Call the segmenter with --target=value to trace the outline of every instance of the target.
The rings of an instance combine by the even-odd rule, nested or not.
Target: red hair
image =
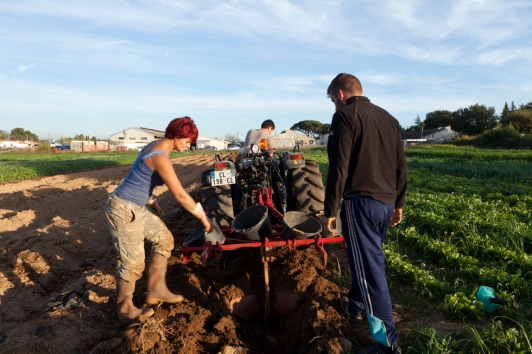
[[[190,117],[186,116],[185,117],[173,119],[166,128],[164,137],[171,139],[178,138],[176,139],[190,138],[191,143],[195,143],[198,137],[198,130],[193,120]]]

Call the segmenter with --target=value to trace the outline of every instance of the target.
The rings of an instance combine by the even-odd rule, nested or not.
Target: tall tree
[[[505,119],[506,119],[506,118],[510,112],[510,110],[506,101],[502,111],[501,116],[501,121]]]
[[[425,126],[425,122],[421,120],[421,119],[418,114],[414,122],[415,126],[416,124],[417,130],[422,130]]]
[[[523,133],[532,133],[532,110],[524,108],[523,109],[519,109],[509,113],[505,118],[501,118],[501,124],[504,126],[512,125],[518,132]]]
[[[459,109],[452,113],[452,123],[453,130],[469,135],[477,135],[487,130],[492,129],[498,124],[498,117],[495,113],[495,109],[492,107],[487,107],[483,105],[476,104],[468,107]]]
[[[437,110],[426,114],[425,125],[425,129],[434,129],[442,127],[450,126],[452,122],[452,112],[447,110]]]
[[[37,135],[28,130],[19,127],[11,130],[10,139],[11,140],[29,140],[38,141],[39,139]]]
[[[73,139],[68,137],[62,137],[57,141],[62,144],[66,143],[70,143]]]
[[[306,135],[317,139],[321,136],[321,132],[323,129],[323,123],[313,120],[306,120],[296,123],[289,129],[301,132]]]
[[[225,136],[225,140],[230,141],[232,143],[238,142],[238,138],[236,134],[226,134]]]
[[[329,123],[325,123],[325,125],[324,123],[320,132],[321,135],[326,135],[330,133],[330,125]]]

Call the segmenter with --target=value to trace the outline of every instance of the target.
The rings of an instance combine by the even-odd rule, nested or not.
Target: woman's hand
[[[209,233],[213,231],[216,231],[217,233],[221,233],[221,231],[219,227],[216,222],[206,217],[205,220],[207,220],[210,225],[209,224],[209,228],[204,222],[205,229],[207,233]]]
[[[208,233],[212,232],[214,228],[215,229],[221,233],[221,231],[218,226],[209,219],[206,214],[201,204],[197,203],[194,209],[191,213],[195,216],[201,221],[205,228],[205,231]]]
[[[160,217],[162,217],[164,214],[157,201],[158,200],[154,198],[149,200],[149,205],[152,210]]]

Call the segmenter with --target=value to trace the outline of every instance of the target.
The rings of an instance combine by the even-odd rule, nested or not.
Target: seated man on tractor
[[[260,145],[262,139],[266,139],[268,146],[268,150],[275,150],[274,142],[271,136],[272,131],[275,130],[275,125],[273,121],[268,119],[263,122],[260,129],[253,129],[249,130],[246,136],[244,147],[240,150],[240,154],[246,154],[250,153],[250,148],[248,147],[252,144],[256,145]]]

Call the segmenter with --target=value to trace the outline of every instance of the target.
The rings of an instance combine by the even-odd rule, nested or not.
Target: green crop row
[[[500,160],[501,161],[517,160],[528,161],[532,161],[532,152],[529,150],[514,150],[492,149],[479,149],[468,147],[458,147],[451,145],[428,145],[407,149],[405,152],[408,158],[416,157],[429,158],[435,158],[439,157],[446,158],[457,158],[463,161],[477,160],[492,161]]]
[[[448,146],[434,146],[406,150],[409,171],[408,190],[403,222],[397,227],[391,228],[383,246],[388,271],[393,278],[411,284],[419,295],[438,301],[437,308],[453,318],[465,321],[475,321],[485,316],[480,302],[474,297],[480,285],[493,287],[497,297],[508,300],[508,305],[495,312],[507,316],[483,329],[469,326],[462,332],[443,337],[432,329],[424,331],[432,337],[422,335],[409,344],[407,352],[477,352],[481,353],[502,352],[529,352],[531,327],[526,320],[532,318],[532,198],[532,151],[483,150]],[[327,166],[326,150],[315,149],[317,156],[308,156]],[[512,348],[507,351],[500,348]]]
[[[501,262],[481,263],[478,259],[461,253],[455,245],[433,239],[426,235],[420,235],[411,227],[405,232],[398,231],[399,238],[404,240],[409,247],[423,257],[424,264],[432,265],[433,268],[438,267],[436,270],[430,271],[430,275],[435,279],[443,278],[441,283],[445,283],[445,278],[454,278],[453,289],[470,293],[476,287],[483,285],[494,287],[507,296],[530,301],[530,291],[532,287],[532,273],[528,271],[530,264],[531,257],[525,254],[525,266],[510,267],[506,265],[511,262]],[[445,290],[450,293],[450,284]],[[522,260],[518,259],[515,263]]]
[[[77,153],[73,152],[63,153],[34,153],[8,152],[6,153],[0,153],[0,183],[9,182],[57,174],[87,171],[121,165],[131,164],[136,158],[139,152],[121,152]],[[180,153],[174,152],[170,155],[173,158],[187,154],[195,154],[195,152]]]
[[[474,179],[487,180],[496,177],[499,181],[531,185],[532,180],[530,161],[522,160],[510,160],[506,161],[496,160],[467,160],[456,158],[438,158],[422,159],[418,157],[414,158],[409,158],[409,168],[414,169],[420,169],[429,172],[434,172],[446,175],[464,177],[468,179]]]
[[[424,327],[408,331],[405,337],[405,341],[408,347],[407,353],[414,354],[426,354],[430,353],[447,354],[479,354],[502,353],[510,353],[523,354],[532,353],[532,322],[524,320],[521,324],[513,321],[513,326],[509,327],[505,323],[512,321],[507,318],[496,317],[487,327],[479,328],[473,325],[467,325],[463,331],[457,332],[453,332],[443,335],[437,332],[434,328],[428,327]]]

